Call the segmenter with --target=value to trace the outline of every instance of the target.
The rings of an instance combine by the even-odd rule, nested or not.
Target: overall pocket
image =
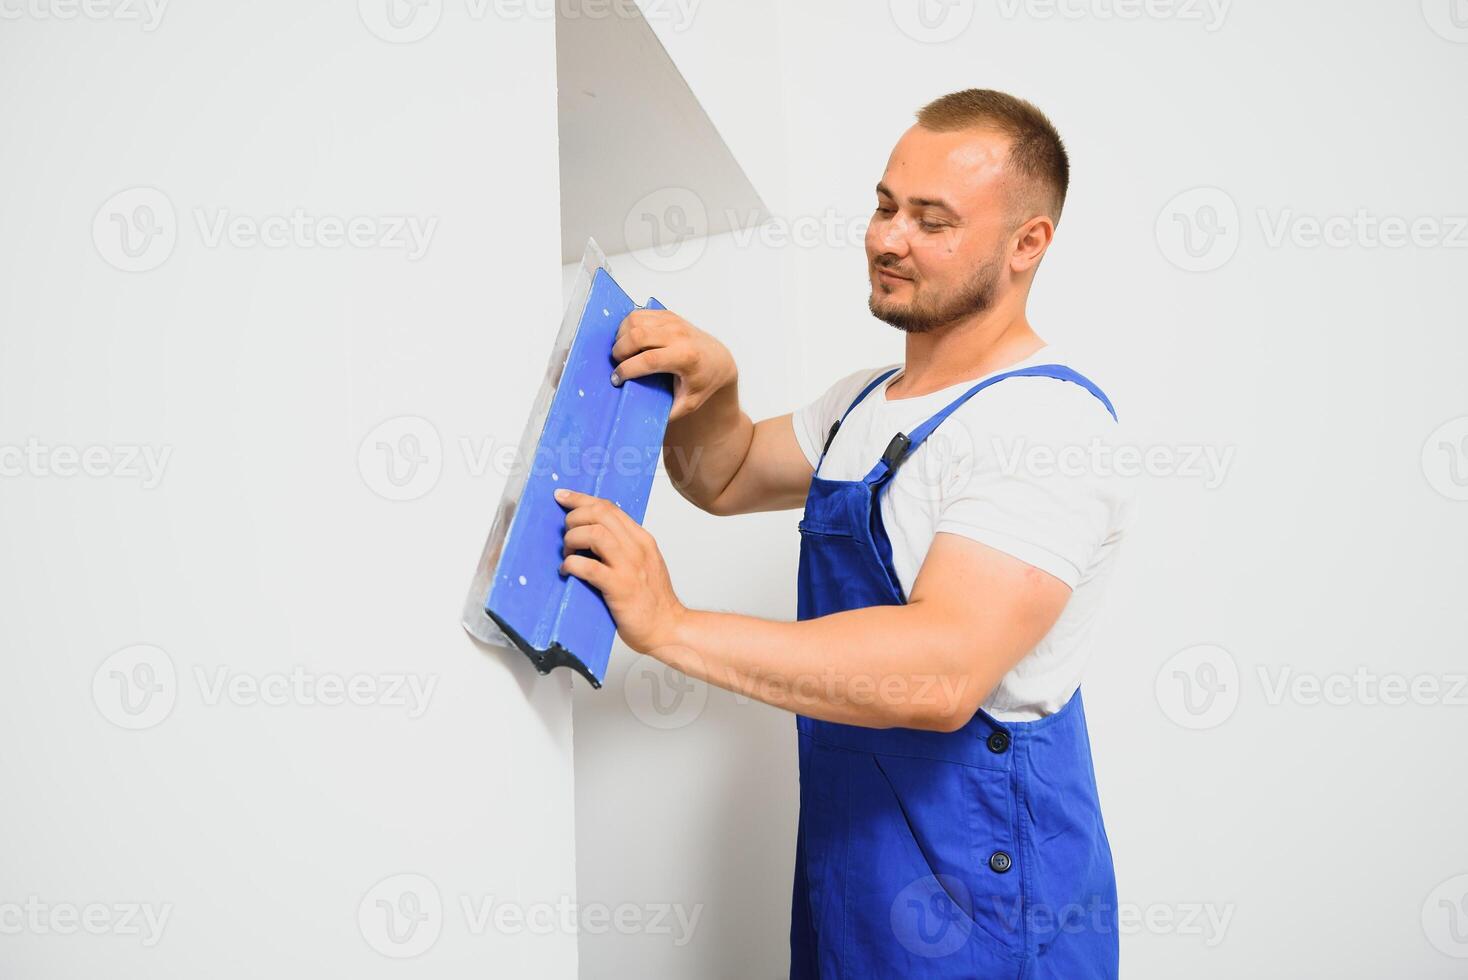
[[[892,586],[869,540],[852,534],[847,530],[802,522],[799,561],[798,619],[802,620],[867,606],[900,604],[903,598]]]
[[[1013,802],[1008,773],[937,760],[887,754],[867,756],[864,797],[853,796],[849,876],[848,919],[854,902],[870,902],[886,929],[909,953],[933,966],[940,959],[984,977],[1003,976],[1022,959],[1025,945],[1021,870],[1013,865],[1018,852],[1014,828]]]

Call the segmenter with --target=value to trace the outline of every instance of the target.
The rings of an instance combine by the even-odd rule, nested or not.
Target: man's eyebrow
[[[907,200],[910,205],[918,207],[933,207],[940,208],[956,215],[958,213],[955,208],[943,199],[937,198],[926,198],[912,197]],[[884,183],[879,182],[876,186],[876,192],[896,200],[896,197]]]

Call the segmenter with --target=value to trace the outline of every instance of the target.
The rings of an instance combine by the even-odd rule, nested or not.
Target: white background
[[[1057,240],[1037,279],[1030,314],[1040,334],[1074,352],[1114,398],[1140,445],[1167,453],[1144,484],[1108,621],[1084,687],[1098,774],[1125,915],[1121,975],[1131,978],[1457,977],[1468,969],[1468,849],[1462,745],[1468,722],[1467,668],[1463,595],[1468,559],[1467,479],[1468,391],[1462,285],[1468,262],[1463,174],[1468,31],[1453,29],[1450,4],[1231,3],[1220,22],[1202,4],[1154,5],[1155,16],[1103,0],[1060,7],[960,0],[927,8],[942,43],[904,33],[916,3],[705,3],[684,30],[649,19],[785,229],[867,217],[890,147],[928,99],[970,85],[1000,88],[1034,100],[1051,115],[1070,146],[1074,182]],[[793,720],[718,690],[683,697],[662,677],[663,715],[652,709],[644,665],[621,649],[606,691],[577,696],[578,873],[582,900],[706,902],[693,942],[675,948],[670,936],[582,936],[583,977],[778,977],[785,969],[795,805]],[[868,316],[860,236],[773,249],[756,244],[710,246],[683,276],[702,284],[713,266],[769,302],[756,313],[669,285],[659,297],[729,342],[741,364],[741,394],[754,418],[794,409],[850,370],[902,359],[901,335]],[[658,484],[647,516],[686,604],[793,619],[798,513],[712,520]],[[1369,236],[1335,248],[1313,244],[1300,217],[1355,219],[1359,209],[1378,222],[1426,220],[1457,245],[1372,247]],[[778,353],[798,350],[787,400],[769,404]],[[1221,478],[1182,465],[1184,454],[1207,450],[1228,461]],[[631,700],[606,698],[632,666]]]
[[[569,678],[538,679],[524,658],[477,648],[457,619],[505,474],[474,471],[461,443],[514,448],[560,317],[553,21],[481,22],[446,8],[437,31],[404,45],[375,34],[354,4],[172,4],[152,31],[134,21],[26,14],[0,23],[4,179],[0,186],[0,445],[172,449],[156,487],[125,474],[61,476],[33,465],[0,480],[0,782],[0,974],[9,977],[574,976],[576,932],[492,918],[501,903],[528,913],[575,901]],[[211,243],[206,231],[222,212],[259,225],[299,208],[312,219],[365,217],[391,239],[390,215],[438,220],[425,252],[307,236],[278,245]],[[137,186],[167,194],[175,247],[142,250],[149,271],[123,271],[116,216],[132,219],[136,201],[112,195]],[[96,936],[76,926],[86,909],[135,904],[170,910],[156,944],[120,914]],[[323,704],[276,683],[298,669],[308,678],[381,685],[362,703]],[[140,643],[163,651],[148,702],[127,649]],[[435,683],[426,705],[394,704],[393,677]],[[217,693],[220,677],[267,684],[265,695]],[[158,719],[125,709],[169,704]]]
[[[0,447],[107,447],[112,473],[67,477],[29,463],[0,477],[0,779],[0,907],[170,906],[164,938],[0,927],[0,972],[21,976],[575,975],[574,934],[473,922],[487,899],[529,912],[572,899],[642,918],[674,904],[700,917],[687,943],[675,923],[580,933],[582,976],[773,977],[784,975],[795,811],[793,719],[717,690],[683,694],[619,646],[604,690],[576,686],[574,837],[568,685],[464,639],[456,615],[505,475],[476,454],[515,443],[558,319],[554,69],[548,21],[431,1],[397,28],[363,4],[168,5],[153,30],[115,16],[62,19],[46,3],[0,4],[0,261]],[[1463,585],[1468,568],[1468,352],[1461,301],[1468,12],[1436,0],[1395,4],[1023,2],[882,2],[707,0],[680,8],[646,1],[650,21],[771,209],[800,244],[727,236],[613,260],[613,270],[639,301],[650,292],[726,341],[739,359],[743,402],[756,419],[792,410],[853,369],[901,359],[901,335],[869,317],[859,231],[890,148],[924,101],[969,85],[1005,88],[1050,112],[1072,151],[1072,195],[1030,309],[1040,334],[1078,354],[1163,464],[1210,450],[1227,468],[1146,475],[1111,615],[1085,686],[1101,794],[1119,873],[1124,977],[1454,977],[1468,969]],[[658,481],[647,517],[688,605],[794,618],[796,512],[713,520]],[[298,209],[319,216],[439,219],[422,258],[389,246],[208,245],[196,215],[260,219]],[[427,709],[205,698],[219,671],[261,680],[301,669],[315,677],[437,678]],[[122,272],[105,234],[139,202],[112,195],[138,186],[162,190],[175,214],[173,249],[150,271]],[[107,688],[138,643],[163,651],[175,670],[172,712],[140,731]],[[437,929],[397,943],[381,926],[406,895],[442,903]],[[1410,223],[1449,242],[1381,246],[1352,223]],[[157,487],[123,471],[129,446],[172,449]],[[429,435],[438,436],[438,472],[405,469]],[[1339,217],[1342,245],[1313,243],[1308,221]],[[1420,686],[1401,704],[1382,677]]]

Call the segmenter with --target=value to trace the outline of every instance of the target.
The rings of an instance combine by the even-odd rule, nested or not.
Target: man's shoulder
[[[832,423],[841,418],[862,391],[885,372],[899,366],[890,364],[879,367],[857,369],[831,383],[818,396],[793,410],[792,419],[798,443],[810,462],[815,465]]]
[[[873,367],[864,367],[851,372],[839,378],[828,386],[819,400],[825,402],[828,411],[834,411],[838,416],[846,411],[859,394],[885,374],[901,367],[901,362]]]
[[[1045,363],[1059,364],[1095,386],[1096,392],[1072,378],[1041,375],[1023,375],[1004,379],[982,392],[963,406],[976,423],[981,417],[988,427],[1031,431],[1042,430],[1062,433],[1073,431],[1113,433],[1117,431],[1116,420],[1098,392],[1114,405],[1113,397],[1096,375],[1065,361],[1046,359]]]

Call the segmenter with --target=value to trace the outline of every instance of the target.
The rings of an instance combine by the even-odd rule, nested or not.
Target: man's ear
[[[1014,244],[1011,259],[1011,269],[1016,273],[1024,273],[1034,268],[1044,255],[1054,237],[1055,227],[1051,218],[1045,215],[1040,215],[1029,219],[1017,229],[1012,240]]]

